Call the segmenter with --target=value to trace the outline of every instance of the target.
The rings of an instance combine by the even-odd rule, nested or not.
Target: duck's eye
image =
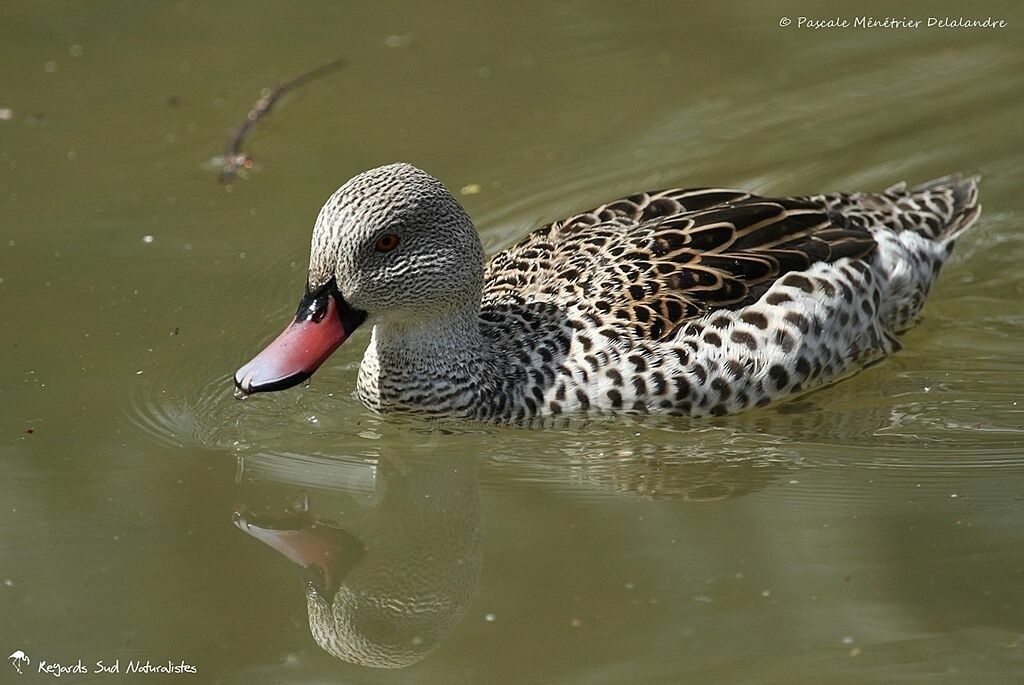
[[[375,244],[375,248],[378,252],[385,253],[393,250],[399,245],[399,237],[395,234],[385,234],[376,240]]]

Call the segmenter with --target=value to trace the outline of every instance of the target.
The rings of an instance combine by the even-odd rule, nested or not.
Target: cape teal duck
[[[234,375],[237,395],[288,388],[304,380],[365,321],[373,328],[358,374],[357,397],[371,409],[515,422],[556,414],[650,412],[697,416],[738,412],[827,383],[898,350],[897,335],[912,325],[954,241],[979,216],[977,178],[946,177],[909,189],[902,183],[880,193],[848,192],[778,198],[719,188],[659,190],[627,197],[542,227],[486,262],[478,234],[463,207],[439,181],[409,164],[392,164],[357,175],[332,195],[321,210],[314,229],[306,290],[295,317],[282,334]]]

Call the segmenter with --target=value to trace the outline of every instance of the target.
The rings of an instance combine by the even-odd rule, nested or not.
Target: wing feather
[[[593,315],[624,324],[638,335],[653,339],[669,336],[680,324],[718,309],[739,307],[757,300],[776,280],[791,272],[805,270],[815,263],[868,256],[876,244],[862,222],[851,222],[815,198],[764,198],[738,190],[702,188],[664,190],[630,196],[537,229],[515,246],[494,256],[488,266],[483,306],[538,300],[556,303],[588,318]]]

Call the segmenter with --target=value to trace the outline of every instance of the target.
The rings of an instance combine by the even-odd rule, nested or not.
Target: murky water
[[[0,91],[0,449],[6,474],[0,486],[0,650],[30,658],[24,682],[39,680],[38,663],[119,665],[124,680],[177,682],[183,675],[125,676],[129,661],[194,665],[199,682],[635,683],[1020,682],[1024,679],[1024,238],[1022,13],[1015,3],[992,2],[968,11],[1009,21],[1006,29],[816,30],[778,24],[812,7],[729,4],[415,4],[387,9],[371,4],[308,2],[275,9],[246,3],[36,3],[0,8],[3,86]],[[425,424],[374,417],[351,396],[365,331],[337,354],[308,388],[236,402],[228,376],[284,323],[302,289],[310,228],[323,199],[353,173],[393,160],[410,160],[446,181],[476,219],[488,250],[503,248],[536,224],[648,186],[720,184],[782,194],[919,182],[956,170],[983,174],[981,221],[962,239],[902,353],[846,382],[773,408],[713,421],[615,420],[551,431]],[[223,187],[208,164],[262,89],[341,55],[349,66],[286,97],[248,141],[257,165],[248,179]],[[334,655],[316,645],[307,618],[307,579],[339,618],[319,624]],[[849,8],[836,2],[818,16],[886,14],[886,5]],[[962,15],[967,8],[918,5],[906,16]],[[64,674],[62,682],[111,682],[109,674]],[[304,572],[286,557],[330,559]],[[16,679],[13,661],[0,666],[0,682]]]

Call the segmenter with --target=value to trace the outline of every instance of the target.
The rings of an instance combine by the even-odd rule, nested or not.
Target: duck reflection
[[[459,622],[478,584],[481,566],[479,489],[476,465],[472,460],[434,459],[379,458],[375,466],[367,465],[373,476],[351,479],[352,463],[346,464],[348,482],[333,492],[314,493],[311,505],[309,496],[302,493],[290,513],[257,515],[244,506],[235,509],[235,524],[303,568],[307,578],[307,602],[310,631],[319,646],[338,659],[368,667],[399,668],[413,664],[437,648]],[[336,502],[334,507],[318,505],[319,495]]]
[[[768,411],[713,422],[621,421],[553,432],[496,429],[489,432],[418,431],[400,425],[384,441],[374,435],[362,458],[318,457],[308,453],[246,456],[242,476],[250,506],[236,511],[237,526],[300,566],[307,578],[308,622],[315,642],[332,656],[360,666],[396,669],[417,664],[448,639],[451,647],[433,658],[444,671],[446,654],[480,653],[493,674],[511,667],[521,655],[560,652],[595,659],[595,644],[625,645],[622,649],[647,650],[650,637],[699,625],[709,644],[730,645],[738,623],[777,645],[818,643],[817,596],[835,602],[831,610],[849,635],[855,625],[867,635],[875,627],[864,622],[854,581],[876,571],[864,565],[861,516],[889,520],[864,508],[886,501],[884,495],[865,499],[855,483],[846,489],[848,467],[876,455],[862,451],[861,442],[895,447],[916,439],[901,424],[906,408],[882,405],[865,411],[861,397],[827,399],[809,396]],[[493,525],[489,581],[480,588],[477,629],[485,619],[484,607],[501,618],[488,630],[474,630],[474,616],[462,620],[481,583],[481,488],[489,498],[489,509],[505,515]],[[851,537],[844,553],[834,562],[821,561],[820,548]],[[895,611],[879,621],[901,631],[906,614]],[[927,516],[913,511],[903,512],[912,527]],[[600,624],[604,638],[574,629]],[[282,504],[307,490],[286,513]],[[787,602],[811,602],[792,612]],[[506,650],[513,634],[518,642],[515,650]],[[709,655],[712,663],[730,650]],[[728,507],[723,500],[748,500]],[[268,491],[278,504],[266,505]]]
[[[560,499],[566,492],[586,490],[612,496],[697,503],[739,498],[761,490],[794,470],[793,441],[806,417],[818,435],[850,436],[842,412],[821,413],[794,403],[786,413],[774,412],[739,423],[692,426],[685,433],[677,424],[629,426],[629,439],[623,440],[622,425],[551,433],[516,432],[512,441],[487,441],[474,434],[438,436],[408,452],[384,454],[375,451],[363,459],[287,454],[246,457],[241,479],[257,488],[288,489],[289,497],[299,496],[289,511],[236,509],[235,525],[300,566],[306,578],[309,627],[318,646],[345,662],[376,668],[401,668],[419,662],[438,647],[459,624],[477,588],[482,565],[480,478],[502,489],[515,488]],[[602,508],[583,515],[595,529],[604,524]]]

